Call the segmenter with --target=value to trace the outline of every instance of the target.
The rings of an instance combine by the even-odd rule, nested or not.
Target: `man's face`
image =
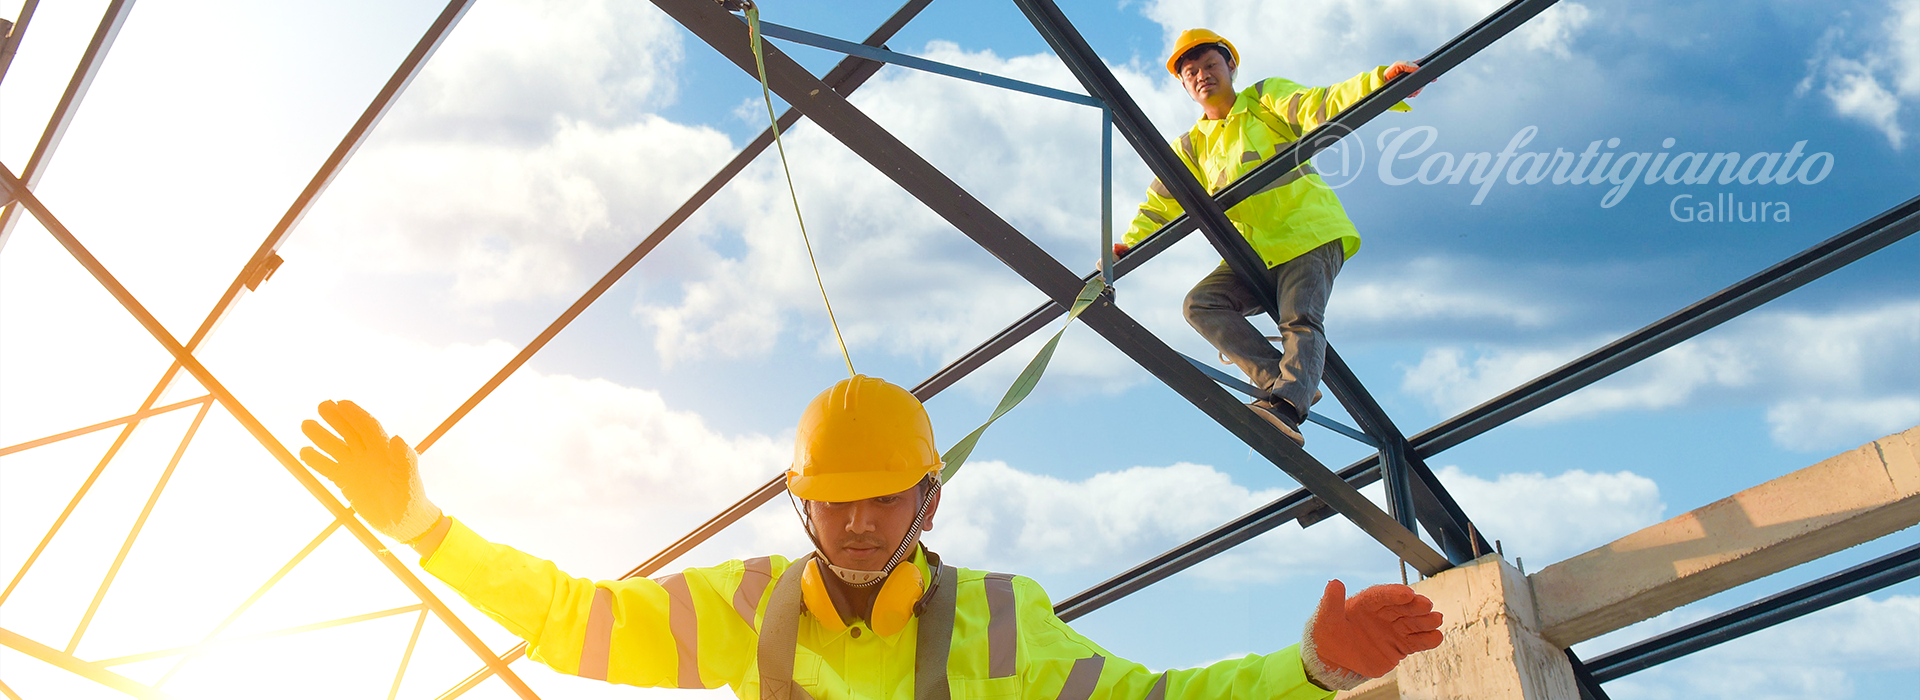
[[[1200,52],[1197,56],[1184,59],[1176,65],[1181,83],[1193,100],[1203,105],[1233,93],[1231,76],[1232,67],[1219,50],[1210,49]]]
[[[844,568],[871,571],[881,570],[912,527],[923,486],[924,482],[899,493],[851,502],[806,501],[805,505],[812,520],[823,552],[831,563]],[[931,530],[933,516],[939,502],[939,495],[936,491],[923,523],[923,530]]]

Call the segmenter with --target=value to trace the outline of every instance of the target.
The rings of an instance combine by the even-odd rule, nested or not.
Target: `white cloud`
[[[1540,473],[1504,473],[1489,481],[1465,472],[1452,464],[1438,468],[1435,474],[1460,504],[1463,512],[1473,515],[1477,527],[1487,540],[1500,539],[1509,560],[1525,556],[1542,565],[1585,552],[1660,521],[1665,508],[1654,480],[1631,472],[1593,473],[1575,469],[1550,477]]]
[[[680,32],[663,13],[642,4],[614,1],[508,0],[475,6],[460,21],[382,125],[382,132],[429,140],[452,138],[481,140],[510,139],[535,141],[576,120],[613,127],[641,115],[641,110],[671,103],[677,88],[674,69],[683,56]]]
[[[1920,0],[1895,1],[1895,15],[1889,19],[1887,30],[1893,41],[1893,51],[1899,63],[1898,80],[1899,92],[1903,97],[1920,98]]]
[[[1486,281],[1497,278],[1484,274],[1483,265],[1465,260],[1423,256],[1386,271],[1368,270],[1367,276],[1338,283],[1329,305],[1328,316],[1342,323],[1377,324],[1402,324],[1418,321],[1435,321],[1452,323],[1490,321],[1503,326],[1525,328],[1543,326],[1556,318],[1557,310],[1537,299],[1485,287]]]
[[[1920,397],[1906,396],[1886,397],[1850,400],[1813,399],[1799,402],[1775,404],[1768,409],[1766,416],[1773,442],[1789,449],[1811,452],[1847,442],[1864,434],[1889,435],[1920,424]]]
[[[506,141],[382,140],[364,150],[306,222],[299,246],[312,263],[353,270],[369,276],[444,275],[451,278],[439,302],[482,308],[503,302],[571,296],[580,292],[644,237],[733,150],[726,137],[709,128],[684,126],[648,115],[610,128],[572,119],[557,119],[550,137],[530,146]]]
[[[1531,20],[1518,31],[1527,48],[1538,51],[1545,51],[1563,59],[1571,56],[1570,45],[1581,30],[1589,24],[1593,17],[1593,12],[1585,5],[1575,2],[1562,2],[1554,5]]]
[[[1907,135],[1900,118],[1909,106],[1908,101],[1920,96],[1920,38],[1920,0],[1896,0],[1889,5],[1889,13],[1879,26],[1854,28],[1843,24],[1833,26],[1822,36],[1808,62],[1808,73],[1796,88],[1796,95],[1804,96],[1816,85],[1838,115],[1862,122],[1885,135],[1893,149],[1901,150]],[[1853,33],[1865,34],[1864,40],[1848,41]]]
[[[1658,410],[1731,395],[1754,396],[1770,403],[1769,416],[1777,443],[1790,449],[1816,451],[1852,446],[1912,424],[1915,419],[1911,357],[1920,354],[1920,301],[1896,301],[1873,308],[1824,314],[1786,311],[1753,313],[1673,348],[1537,411],[1522,420],[1565,420],[1621,410]],[[1611,341],[1611,337],[1545,348],[1444,346],[1426,350],[1418,364],[1403,369],[1402,388],[1423,398],[1439,412],[1454,413],[1478,404]]]
[[[1901,149],[1905,135],[1896,118],[1901,103],[1886,87],[1882,86],[1865,64],[1837,57],[1827,63],[1827,83],[1822,92],[1829,100],[1838,114],[1863,121],[1884,133],[1894,149]]]

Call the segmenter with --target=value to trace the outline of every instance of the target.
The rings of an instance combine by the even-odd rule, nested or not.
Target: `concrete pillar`
[[[1344,700],[1388,700],[1395,697],[1410,700],[1578,700],[1579,694],[1570,666],[1561,648],[1544,640],[1527,579],[1496,555],[1490,555],[1412,585],[1415,589],[1432,600],[1445,619],[1442,629],[1446,639],[1439,648],[1409,657],[1392,674],[1339,696]]]

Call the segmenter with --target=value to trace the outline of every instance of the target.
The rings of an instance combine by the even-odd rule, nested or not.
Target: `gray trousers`
[[[1188,293],[1183,306],[1184,317],[1196,331],[1246,374],[1252,384],[1293,405],[1296,421],[1304,421],[1311,397],[1319,384],[1325,355],[1324,314],[1333,282],[1345,261],[1343,244],[1336,240],[1265,271],[1277,290],[1277,305],[1282,348],[1276,348],[1245,319],[1263,311],[1255,292],[1243,285],[1224,262]]]

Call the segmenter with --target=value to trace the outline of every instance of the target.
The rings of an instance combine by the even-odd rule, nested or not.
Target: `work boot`
[[[1249,403],[1249,408],[1258,415],[1273,425],[1299,446],[1304,447],[1304,437],[1299,430],[1299,421],[1293,417],[1297,412],[1291,404],[1277,398],[1270,397]]]

